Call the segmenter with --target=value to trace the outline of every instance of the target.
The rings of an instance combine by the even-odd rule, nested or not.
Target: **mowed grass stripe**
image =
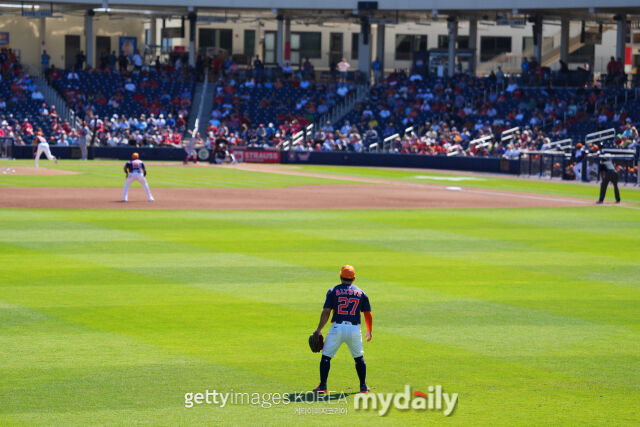
[[[146,162],[148,173],[148,180],[151,188],[279,188],[295,185],[340,185],[357,183],[350,180],[290,175],[267,172],[243,170],[212,165],[200,167],[188,166],[181,166],[181,162],[175,162],[176,166]],[[0,161],[0,168],[7,168],[9,172],[0,176],[0,186],[29,187],[79,187],[122,188],[124,182],[123,161],[85,162],[61,160],[58,164],[50,163],[41,164],[42,168],[77,172],[72,175],[26,175],[12,174],[10,170],[15,167],[32,167],[34,162],[26,160]]]
[[[181,268],[172,268],[170,272],[166,268],[151,272],[157,266],[153,265],[155,266],[151,266],[151,270],[145,270],[143,266],[143,271],[148,271],[148,274],[154,274],[160,277],[176,277],[175,270],[180,274]],[[192,283],[197,282],[199,278],[192,275],[188,273],[182,275],[184,279],[188,279],[188,282]],[[505,307],[501,305],[494,304],[491,310],[499,314],[503,311],[505,311]],[[515,320],[507,316],[497,325],[502,327],[508,323],[514,323]],[[509,348],[512,344],[517,344],[521,345],[523,343],[514,343],[509,341],[502,344],[506,344],[505,348]],[[186,262],[178,258],[174,260],[175,262],[182,265]],[[442,260],[435,259],[436,264],[440,265],[444,264]],[[486,283],[487,286],[482,286],[478,288],[485,289],[489,289],[490,284]],[[193,265],[187,263],[184,268],[186,270],[193,266]],[[533,325],[534,328],[539,327],[539,326],[534,320]],[[416,293],[416,290],[410,290],[406,293]],[[511,301],[503,299],[502,302],[510,303]],[[528,315],[533,318],[540,316],[539,312],[536,316]],[[226,263],[233,265],[233,263],[228,263],[228,261],[223,261],[223,264]],[[543,343],[538,342],[535,346],[539,346]],[[164,262],[161,258],[159,264],[162,264]],[[524,304],[528,303],[528,300],[523,300]],[[477,266],[471,266],[475,271]],[[547,322],[546,322],[541,323],[546,326]],[[554,335],[554,339],[558,339],[558,337]],[[408,258],[407,262],[412,262]],[[283,268],[287,269],[287,266],[283,266]],[[561,338],[559,342],[564,342]],[[272,289],[273,291],[277,291],[277,289]],[[554,321],[558,322],[558,318]],[[546,281],[542,280],[543,284]],[[398,291],[402,291],[399,288]],[[490,312],[487,309],[486,312]],[[600,340],[603,337],[599,337]],[[420,271],[417,272],[420,274]],[[444,267],[446,268],[446,264]]]
[[[592,292],[600,292],[600,295],[609,293],[609,286],[597,283],[585,283],[580,281],[576,281],[568,278],[568,284],[564,288],[560,288],[556,299],[560,299],[564,300],[582,287],[582,291],[586,287],[592,293],[591,298],[595,300],[599,295]],[[409,278],[408,283],[420,283],[420,276],[433,268],[433,270],[437,270],[439,266],[447,266],[451,263],[441,257],[431,256],[431,261],[430,265],[422,266],[420,264],[423,258],[417,259],[401,255],[406,263],[415,264],[412,269],[413,273],[413,277]],[[523,291],[523,290],[516,288],[518,299],[538,290],[546,288],[546,283],[552,283],[558,279],[543,273],[533,271],[529,273],[541,285],[533,287],[529,287]],[[508,283],[509,277],[518,277],[519,271],[512,268],[507,268],[497,274],[494,278],[498,283],[498,287],[502,283]],[[157,272],[157,275],[161,277],[177,277],[181,274],[179,266],[172,268],[172,271],[164,270]],[[483,261],[471,263],[467,260],[466,264],[472,275],[477,269],[486,268],[487,261]],[[631,306],[637,299],[637,293],[629,292],[620,296],[620,300],[630,299]],[[147,274],[152,274],[153,270],[159,265],[165,262],[159,259],[156,263],[146,268]],[[345,247],[346,250],[362,253],[365,248],[361,246],[355,246],[351,247]],[[222,263],[229,266],[229,272],[228,276],[233,280],[234,273],[232,268],[232,264],[223,259]],[[492,294],[491,286],[482,286],[476,288],[487,294]],[[213,258],[209,261],[206,259],[196,260],[195,264],[210,262],[216,262]],[[217,276],[225,277],[225,268],[217,270]],[[384,277],[388,270],[377,273],[375,277]],[[293,236],[282,236],[286,240],[300,240]],[[292,268],[282,264],[282,271],[292,271]],[[442,276],[432,281],[436,284],[442,282]],[[274,258],[279,258],[284,254],[279,253],[270,255]],[[179,265],[189,261],[183,261],[175,259],[175,264]],[[256,262],[252,260],[248,259],[243,262],[248,265]],[[503,290],[509,295],[509,287],[504,285]],[[304,277],[305,272],[299,272],[298,277]],[[450,267],[445,267],[440,270],[448,271]],[[331,255],[323,254],[323,259]],[[279,245],[278,241],[274,241],[275,245]],[[489,266],[496,267],[492,262]],[[267,254],[261,253],[262,258]],[[490,255],[487,259],[494,259]],[[226,248],[225,251],[234,250]],[[268,248],[262,248],[264,252]],[[275,266],[276,273],[277,275],[277,266]],[[260,240],[266,242],[269,240]],[[127,261],[118,261],[121,263]],[[247,279],[251,281],[252,277]],[[284,281],[289,278],[283,278]],[[198,278],[192,277],[193,280]],[[619,307],[624,309],[624,306]]]
[[[469,413],[478,414],[482,412],[480,383],[471,388],[468,381],[472,371],[467,368],[472,365],[476,369],[476,363],[494,374],[493,365],[499,365],[502,369],[499,378],[503,383],[505,378],[513,379],[507,384],[489,393],[492,398],[509,396],[508,403],[500,408],[529,408],[532,403],[526,396],[537,395],[536,390],[541,389],[549,396],[548,406],[534,413],[548,416],[566,406],[576,411],[595,398],[594,385],[604,378],[602,388],[607,396],[591,406],[594,410],[581,415],[586,419],[595,420],[595,412],[612,415],[612,401],[625,403],[625,397],[618,401],[614,400],[625,388],[621,373],[607,372],[607,375],[586,376],[585,374],[575,375],[576,367],[563,373],[543,368],[555,360],[562,360],[561,366],[566,364],[560,354],[548,352],[548,362],[523,359],[522,352],[515,354],[508,342],[502,343],[507,350],[505,356],[498,358],[494,353],[483,357],[483,353],[514,330],[504,331],[501,326],[505,323],[516,323],[518,310],[505,313],[502,305],[487,306],[485,301],[471,302],[457,306],[461,310],[451,308],[450,313],[455,318],[456,313],[466,310],[479,315],[471,316],[466,321],[459,319],[469,329],[452,327],[446,320],[450,317],[445,311],[440,314],[443,330],[430,333],[427,326],[427,332],[419,336],[405,336],[392,330],[390,334],[385,333],[386,328],[415,332],[406,319],[414,319],[417,329],[427,325],[436,329],[425,321],[430,319],[429,301],[450,301],[452,305],[459,298],[431,290],[431,284],[423,279],[430,276],[424,276],[420,280],[406,281],[405,273],[397,267],[395,277],[384,276],[383,274],[370,274],[375,263],[372,257],[382,257],[386,261],[380,262],[378,258],[379,270],[386,270],[391,275],[406,253],[400,252],[397,259],[395,252],[385,248],[368,249],[371,245],[355,244],[349,241],[340,246],[340,238],[323,239],[318,250],[313,247],[314,239],[307,239],[298,232],[284,233],[279,228],[271,231],[262,226],[243,226],[242,224],[226,231],[224,221],[216,220],[218,227],[209,232],[204,232],[196,237],[187,231],[192,224],[188,222],[175,225],[175,220],[169,233],[166,227],[143,225],[144,220],[151,224],[159,222],[153,215],[126,221],[120,232],[132,233],[131,227],[138,228],[137,234],[152,234],[149,241],[154,253],[159,250],[151,242],[170,236],[167,251],[173,250],[177,253],[216,255],[213,248],[226,253],[230,249],[238,250],[233,241],[244,241],[248,248],[245,255],[259,259],[253,246],[255,239],[260,241],[261,250],[267,250],[263,257],[282,256],[288,264],[303,265],[310,277],[311,289],[299,286],[299,292],[290,292],[295,289],[295,281],[285,288],[280,299],[286,298],[293,303],[306,300],[310,308],[307,311],[303,308],[300,316],[288,317],[297,310],[284,310],[279,306],[262,303],[256,304],[251,299],[263,297],[260,292],[270,295],[271,299],[278,299],[278,271],[257,265],[254,271],[246,269],[257,276],[260,272],[273,278],[262,286],[254,286],[248,292],[250,295],[232,296],[231,302],[254,308],[258,314],[229,318],[235,313],[246,314],[235,307],[229,311],[222,310],[221,316],[212,315],[204,308],[215,298],[215,303],[211,303],[210,308],[215,309],[229,298],[229,294],[222,292],[203,292],[197,286],[190,287],[194,299],[187,297],[181,301],[170,297],[163,301],[163,288],[168,284],[158,284],[157,297],[149,289],[148,304],[143,307],[142,313],[136,313],[135,307],[115,304],[115,297],[121,292],[123,299],[129,303],[130,294],[126,292],[132,285],[112,288],[111,293],[114,295],[113,305],[101,306],[97,300],[104,298],[109,288],[104,287],[103,292],[91,297],[100,290],[88,289],[83,291],[80,285],[86,278],[82,278],[87,269],[73,279],[72,277],[65,278],[70,283],[70,289],[63,289],[62,296],[77,295],[78,307],[60,307],[64,316],[94,325],[106,320],[109,327],[126,331],[132,330],[132,336],[151,336],[155,342],[157,332],[146,332],[157,328],[164,331],[163,325],[169,319],[180,319],[183,322],[167,331],[167,337],[157,337],[163,347],[167,341],[169,345],[175,345],[173,338],[181,344],[175,347],[195,350],[199,358],[204,353],[215,360],[223,359],[224,365],[233,367],[237,364],[260,373],[265,357],[237,357],[254,348],[265,348],[264,345],[271,350],[275,341],[278,345],[269,353],[269,360],[274,363],[266,367],[266,375],[287,384],[304,382],[309,376],[315,381],[317,358],[308,357],[298,361],[293,355],[302,347],[306,351],[304,337],[308,334],[307,319],[312,316],[312,325],[316,322],[320,302],[308,302],[316,287],[322,292],[334,283],[323,283],[325,275],[335,276],[335,262],[351,254],[362,267],[361,283],[370,294],[378,296],[378,307],[374,299],[380,347],[368,347],[367,356],[372,370],[372,380],[375,376],[375,366],[385,370],[377,378],[378,387],[399,390],[405,382],[428,384],[443,377],[421,375],[425,365],[434,364],[431,371],[456,371],[461,373],[444,379],[443,383],[464,384],[459,388],[467,390],[467,399],[471,400],[466,412],[457,418],[458,422],[474,419],[467,418]],[[203,349],[207,348],[207,334],[201,331],[188,332],[184,338],[182,334],[189,327],[196,324],[194,319],[218,320],[221,325],[230,322],[232,331],[239,331],[237,335],[238,346],[228,353],[224,350],[209,353]],[[519,330],[526,332],[528,327],[539,334],[547,344],[553,344],[553,328],[549,326],[555,324],[570,324],[562,330],[558,342],[566,342],[573,328],[582,330],[592,325],[536,313],[524,313],[531,325]],[[633,347],[620,345],[617,341],[626,337],[616,335],[609,327],[595,328],[594,340],[602,340],[603,345],[612,344],[609,347],[614,355],[618,352],[618,358],[606,354],[596,356],[598,363],[627,361],[626,366],[634,370],[633,361],[628,356],[628,351],[633,351]],[[315,227],[326,230],[330,224],[313,222],[301,213],[293,216],[277,212],[268,223],[288,222],[294,230]],[[339,384],[355,384],[355,377],[350,359],[345,355],[336,359],[332,380]],[[173,270],[173,274],[181,274],[185,282],[195,278],[190,272],[194,266],[187,262],[188,255],[176,255],[176,262],[186,262],[185,268]],[[355,219],[355,214],[341,213],[327,218],[341,224],[353,222],[355,228],[357,222],[361,227],[368,227]],[[454,345],[442,345],[442,353],[434,349],[438,340],[446,340],[444,334],[451,333]],[[133,270],[118,273],[113,276],[114,282],[121,282],[123,276],[139,277]],[[106,223],[107,227],[119,228],[118,222],[96,216],[92,221]],[[456,364],[441,361],[445,355],[465,353],[461,358],[455,358]],[[273,420],[290,420],[290,413],[274,411]],[[268,313],[267,323],[269,332],[261,328],[260,313]],[[295,251],[281,248],[298,235]],[[489,419],[487,413],[496,416],[498,407],[489,405],[489,411],[485,407],[485,419]],[[408,418],[391,418],[400,421],[424,421],[424,418],[415,418],[411,413]],[[420,260],[400,264],[403,269],[419,265]],[[270,386],[256,374],[257,388]],[[482,276],[489,283],[487,270],[476,270],[476,276]],[[478,340],[466,345],[464,339],[477,333]],[[515,390],[523,390],[523,399],[511,398]],[[140,282],[154,282],[147,274],[140,275]],[[389,373],[399,370],[405,375],[388,378]],[[574,349],[567,349],[567,358],[575,357]],[[389,352],[390,349],[413,349],[416,351]],[[250,278],[238,277],[239,288],[243,281],[250,282]],[[473,377],[489,382],[490,375]],[[195,314],[183,315],[184,312],[196,307]],[[250,338],[256,334],[261,337],[264,333],[265,341]],[[412,302],[413,312],[401,303]],[[259,214],[253,220],[262,222],[264,214]],[[486,323],[477,325],[475,318],[485,319]],[[171,222],[171,215],[163,214],[165,222]],[[445,246],[447,241],[442,239],[433,242]],[[545,347],[535,357],[543,359]],[[144,243],[144,239],[131,239],[136,244]],[[144,299],[145,289],[138,293],[138,298]],[[43,254],[33,253],[31,259],[40,258]],[[79,231],[89,237],[93,230]],[[28,243],[37,248],[38,242],[34,239]],[[376,276],[389,281],[376,283]],[[242,218],[254,213],[236,213]],[[393,319],[396,312],[407,316]],[[442,259],[434,259],[434,266],[443,262]],[[65,255],[59,259],[70,259],[74,254]],[[371,228],[371,234],[376,237],[377,228]],[[570,417],[561,416],[553,419],[569,420]],[[178,293],[183,284],[176,284],[175,288]],[[593,363],[578,361],[586,366],[593,366]],[[143,252],[140,257],[149,257],[152,254]],[[341,253],[330,253],[331,246]],[[133,325],[126,325],[129,318],[133,319]],[[560,401],[568,398],[574,399],[569,403]],[[591,340],[584,343],[584,349],[587,349]],[[567,381],[566,377],[575,377],[575,381]],[[545,397],[534,403],[547,402]],[[82,243],[72,247],[80,250]],[[304,246],[311,245],[306,251],[301,251]],[[178,239],[179,246],[171,242]],[[220,326],[213,326],[211,329],[218,330]],[[459,364],[466,364],[461,371]],[[493,323],[497,327],[485,327]],[[504,390],[511,390],[511,394],[506,394]],[[453,279],[455,271],[449,272]],[[107,269],[109,275],[116,274]],[[556,347],[562,350],[562,343]],[[617,394],[616,387],[622,387]],[[561,384],[565,384],[566,389],[562,389]],[[190,239],[196,244],[189,244]],[[317,300],[322,300],[322,293]],[[412,216],[406,218],[411,222]],[[231,254],[239,260],[242,258]],[[108,262],[114,263],[117,258]],[[50,241],[47,244],[56,244]]]

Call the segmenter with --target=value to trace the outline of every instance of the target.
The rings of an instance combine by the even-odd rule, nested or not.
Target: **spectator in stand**
[[[343,57],[341,61],[338,63],[336,67],[339,73],[342,82],[346,82],[348,74],[348,72],[351,67],[351,65],[347,62],[346,58]]]
[[[76,54],[75,63],[75,67],[77,70],[81,70],[84,68],[84,64],[86,60],[86,56],[82,50]]]
[[[139,51],[136,48],[135,52],[132,57],[132,62],[136,71],[141,71],[143,65],[143,61],[142,56]]]
[[[349,91],[349,90],[348,86],[344,83],[340,83],[336,91],[337,94],[342,97],[345,97]]]
[[[496,77],[496,83],[500,85],[504,84],[505,76],[501,66],[498,66],[498,70],[495,75]]]
[[[136,88],[136,86],[133,82],[132,79],[128,79],[124,86],[125,90],[126,90],[130,92],[135,92]]]
[[[521,65],[521,73],[524,80],[526,80],[528,79],[528,75],[530,68],[530,64],[527,58],[525,57],[524,56]]]
[[[37,88],[31,95],[31,99],[34,100],[39,101],[44,100],[44,96]]]
[[[119,71],[122,72],[126,72],[128,68],[129,62],[126,56],[123,51],[121,51],[118,57],[118,61]]]
[[[255,80],[258,82],[262,83],[264,76],[264,66],[258,55],[257,54],[253,62],[253,67],[255,71]]]
[[[379,58],[377,58],[372,62],[371,67],[372,68],[374,75],[374,80],[377,85],[382,79],[383,75],[382,64]]]
[[[108,66],[111,71],[116,71],[116,65],[118,62],[118,58],[114,50],[109,54],[108,59]]]
[[[302,67],[303,77],[307,79],[315,80],[315,70],[308,57],[307,57],[302,65]]]
[[[42,53],[41,56],[41,68],[43,73],[46,73],[49,67],[50,61],[50,56],[45,49]]]
[[[293,69],[289,61],[285,61],[284,65],[282,68],[282,72],[283,76],[285,79],[289,79],[292,77],[293,73]]]

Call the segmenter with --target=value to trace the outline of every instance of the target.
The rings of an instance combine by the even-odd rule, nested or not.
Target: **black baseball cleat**
[[[596,204],[603,204],[603,201],[596,201]]]
[[[366,393],[370,392],[370,391],[369,387],[365,384],[360,386],[360,393]]]
[[[318,393],[318,394],[322,393],[323,394],[327,394],[327,389],[326,385],[319,384],[319,385],[311,391],[314,393]]]

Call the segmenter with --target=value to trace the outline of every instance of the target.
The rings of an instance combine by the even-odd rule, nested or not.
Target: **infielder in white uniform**
[[[37,131],[36,135],[36,139],[38,143],[35,155],[35,167],[38,168],[39,166],[39,160],[42,154],[44,153],[48,160],[53,161],[57,164],[57,158],[51,154],[50,147],[47,141],[42,135],[42,131]]]
[[[154,199],[150,191],[146,178],[146,169],[144,163],[139,158],[139,154],[136,152],[132,154],[132,159],[125,164],[124,170],[127,175],[124,187],[123,202],[128,202],[128,191],[130,186],[133,181],[137,181],[141,183],[147,195],[148,201],[152,202]]]

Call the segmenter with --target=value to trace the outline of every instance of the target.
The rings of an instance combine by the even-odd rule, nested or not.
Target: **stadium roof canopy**
[[[616,15],[625,14],[627,19],[640,20],[640,3],[636,0],[431,0],[379,0],[375,2],[366,2],[371,6],[375,3],[375,9],[359,10],[359,0],[183,0],[179,2],[175,0],[98,0],[93,2],[85,0],[58,0],[53,2],[5,1],[0,0],[0,11],[5,14],[20,14],[23,8],[31,10],[48,10],[58,14],[78,12],[94,9],[96,13],[153,15],[158,16],[184,15],[190,10],[196,10],[198,14],[223,15],[228,19],[238,18],[271,19],[280,14],[310,23],[331,21],[344,22],[358,17],[363,12],[375,19],[384,20],[389,23],[431,21],[442,17],[455,16],[461,19],[474,18],[490,21],[505,19],[538,16],[548,19],[567,17],[571,19],[604,22],[613,21]]]

